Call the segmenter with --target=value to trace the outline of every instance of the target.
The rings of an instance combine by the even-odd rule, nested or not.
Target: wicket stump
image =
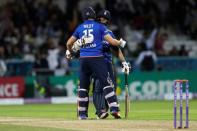
[[[183,128],[189,128],[189,81],[187,80],[175,80],[173,85],[174,93],[174,128],[177,128],[177,123],[176,124],[177,120],[177,99],[178,101],[177,94],[178,92],[176,91],[179,91],[179,94],[180,98],[179,96],[180,100],[179,98],[180,106],[179,108],[180,112],[180,117],[179,126],[178,128],[181,129],[182,128],[182,124],[183,118],[182,119],[183,113],[183,85],[185,85],[185,96],[186,94],[185,99],[186,103],[185,110],[186,117],[185,120],[186,124],[185,122],[185,127]]]

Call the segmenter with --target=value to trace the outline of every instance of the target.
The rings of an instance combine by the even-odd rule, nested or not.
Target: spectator
[[[39,53],[39,51],[36,55],[36,60],[34,64],[34,68],[36,69],[40,69],[38,68],[43,69],[48,69],[49,67],[47,59],[47,55],[46,52],[42,51],[42,52]]]
[[[35,56],[32,51],[33,50],[28,50],[30,51],[27,51],[24,53],[23,60],[33,62],[35,62]]]
[[[164,51],[164,47],[165,41],[166,41],[168,37],[167,33],[163,33],[159,32],[156,37],[155,41],[154,50],[155,50],[157,55],[161,56],[165,56],[166,54],[165,49]]]
[[[59,61],[51,67],[46,60],[47,51],[40,50],[43,46],[43,44],[47,43],[48,39],[55,38],[57,41],[57,48],[65,41],[77,24],[81,22],[82,19],[79,10],[83,8],[84,3],[93,5],[99,10],[105,7],[112,12],[113,19],[112,17],[113,26],[110,27],[116,35],[117,37],[124,36],[127,40],[128,46],[124,50],[128,58],[129,57],[136,57],[139,55],[136,43],[145,42],[147,45],[148,49],[154,49],[157,55],[162,56],[168,55],[179,56],[177,55],[187,56],[187,51],[182,50],[178,52],[175,46],[169,53],[163,46],[168,35],[164,34],[156,35],[159,30],[164,29],[167,34],[169,34],[169,40],[172,38],[176,38],[177,34],[178,34],[184,38],[189,38],[189,40],[197,40],[197,11],[196,9],[197,1],[193,0],[186,1],[182,0],[130,0],[114,0],[112,3],[111,0],[106,0],[103,2],[97,1],[87,2],[83,2],[83,0],[69,1],[64,1],[63,5],[59,6],[59,1],[51,0],[40,1],[28,0],[16,1],[18,0],[10,0],[2,3],[0,7],[0,42],[4,47],[5,53],[4,60],[16,58],[21,60],[22,58],[27,59],[32,61],[39,56],[35,63],[41,63],[38,67],[44,67],[53,69],[57,68],[62,60],[58,57],[54,58]],[[126,30],[125,26],[129,26],[129,30]],[[61,11],[61,7],[66,7]],[[51,52],[51,47],[48,51]]]
[[[153,31],[149,32],[144,32],[144,40],[146,44],[147,49],[152,50],[154,47],[155,40],[158,30],[159,29],[154,29]]]
[[[188,56],[188,52],[185,48],[185,45],[181,45],[181,47],[179,51],[178,50],[178,55],[181,56]]]
[[[49,47],[47,56],[47,60],[49,65],[49,69],[53,70],[56,69],[58,68],[56,67],[58,67],[60,63],[59,62],[59,52],[60,52],[59,48],[58,48],[56,43],[55,42],[53,38],[51,38],[47,41],[49,42],[47,43]]]
[[[5,75],[7,71],[7,67],[4,59],[4,47],[0,46],[0,77],[4,76]]]
[[[4,60],[0,58],[0,77],[2,77],[6,74],[7,70],[7,68],[6,64]]]
[[[22,54],[23,56],[21,49],[16,45],[13,46],[13,52],[12,50],[13,54],[12,58],[17,59],[22,59]]]
[[[155,68],[156,63],[157,59],[156,54],[152,51],[147,49],[146,45],[145,43],[141,43],[142,49],[142,51],[139,55],[136,61],[136,65],[139,66],[140,66],[140,70],[143,71],[153,71]]]
[[[178,56],[178,51],[176,47],[177,46],[173,46],[171,50],[169,51],[169,55],[172,56]]]

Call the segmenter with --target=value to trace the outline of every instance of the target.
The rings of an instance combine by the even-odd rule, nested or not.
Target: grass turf
[[[30,104],[28,105],[18,105],[0,106],[0,130],[3,131],[44,131],[68,131],[81,130],[80,126],[76,128],[72,126],[72,128],[67,127],[69,122],[70,120],[76,123],[81,121],[76,121],[76,104]],[[131,126],[136,125],[137,121],[144,120],[155,120],[159,123],[164,120],[173,120],[173,101],[131,101],[131,111],[129,114],[129,119],[136,124],[128,124]],[[190,121],[197,121],[197,100],[193,100],[189,102],[190,107],[190,111],[189,116]],[[89,110],[89,118],[96,118],[95,113],[94,115],[95,110],[92,103],[90,103]],[[122,116],[124,116],[124,102],[120,102],[120,107]],[[51,123],[51,124],[56,126],[51,127],[46,125],[51,125],[46,122],[47,119],[56,121],[56,124]],[[22,119],[13,119],[12,122],[6,122],[6,117],[16,117]],[[114,123],[119,121],[111,121],[114,120],[110,115],[108,123],[110,122]],[[31,120],[25,123],[26,120],[18,121],[19,120],[24,119],[24,117]],[[94,129],[97,123],[102,121],[92,121],[95,124]],[[82,129],[86,129],[83,127],[88,125],[86,124],[82,124]],[[146,127],[141,127],[141,124],[138,128],[148,129]],[[63,124],[61,125],[60,121],[58,120],[63,120]],[[168,129],[169,122],[165,128]],[[125,121],[127,125],[130,121]],[[91,127],[85,127],[89,130]],[[137,129],[134,126],[130,128]],[[90,121],[82,121],[85,123]],[[42,121],[41,123],[36,120]],[[125,122],[120,121],[122,124]],[[128,125],[123,126],[126,128]],[[153,127],[154,128],[161,128],[159,127]],[[196,127],[193,124],[192,127]],[[171,127],[170,130],[174,130]],[[29,124],[31,125],[26,125],[26,123]],[[43,126],[43,121],[45,123]],[[151,125],[151,130],[153,130]],[[66,121],[68,121],[67,123],[66,125]],[[185,110],[182,111],[185,112]]]
[[[33,104],[31,105],[18,105],[0,106],[0,117],[22,117],[41,118],[48,118],[61,119],[72,120],[76,119],[76,104]],[[129,119],[134,120],[172,120],[173,118],[173,101],[132,101],[130,105],[131,109],[130,107]],[[190,121],[197,121],[197,100],[191,100],[189,103],[189,117]],[[90,103],[89,110],[89,118],[96,118],[95,113],[94,115],[95,110],[92,103]],[[124,116],[124,102],[120,102],[121,115]],[[179,113],[179,108],[177,105],[177,110]],[[185,112],[184,108],[183,107],[183,112]],[[112,118],[111,116],[108,118]],[[183,118],[185,117],[184,115]]]

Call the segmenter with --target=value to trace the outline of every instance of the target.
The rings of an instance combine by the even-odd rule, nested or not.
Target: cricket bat
[[[129,96],[128,83],[128,75],[129,74],[125,73],[125,117],[127,120],[130,108],[130,100]]]
[[[79,109],[78,111],[79,105],[79,99],[78,101],[79,95],[79,84],[80,84],[78,80],[77,85],[77,105],[76,109],[77,113],[77,120],[79,117]]]

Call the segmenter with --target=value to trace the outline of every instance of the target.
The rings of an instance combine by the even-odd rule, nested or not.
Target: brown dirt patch
[[[147,120],[73,120],[53,119],[46,119],[28,118],[8,117],[0,117],[0,124],[4,124],[21,125],[27,126],[44,127],[55,128],[68,129],[83,131],[175,131],[175,129],[173,129],[173,122],[171,121],[150,120],[146,121]],[[197,127],[197,122],[195,121],[190,121],[190,128],[188,129],[183,129],[181,130],[188,131],[196,131]]]

